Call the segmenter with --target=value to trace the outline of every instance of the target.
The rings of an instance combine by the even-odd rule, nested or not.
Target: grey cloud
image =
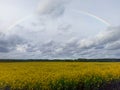
[[[5,52],[9,52],[9,49],[5,47],[0,47],[0,52],[7,53]]]
[[[21,25],[16,25],[16,27],[22,30],[23,29],[25,28]]]
[[[119,37],[120,33],[120,27],[112,27],[110,28],[109,28],[105,31],[99,34],[94,38],[88,39],[84,39],[79,41],[77,40],[73,40],[72,42],[68,43],[67,43],[63,46],[61,46],[62,51],[61,49],[60,52],[56,54],[58,55],[55,56],[68,57],[74,58],[74,57],[78,58],[82,57],[83,58],[116,58],[114,57],[118,58],[120,53],[120,35]]]
[[[72,25],[68,24],[64,25],[66,24],[61,24],[58,26],[58,30],[63,32],[67,32],[71,29]]]
[[[16,46],[17,45],[25,42],[23,42],[24,40],[19,37],[15,35],[7,35],[3,34],[2,36],[1,34],[0,43],[0,51],[1,53],[5,52],[3,53],[7,52],[5,53],[10,52],[14,50],[15,50]]]
[[[105,48],[106,49],[113,50],[120,49],[120,41],[117,41],[106,45]]]
[[[118,26],[116,29],[116,27],[111,29],[110,28],[110,32],[109,29],[108,29],[102,33],[96,36],[95,38],[91,39],[84,39],[79,41],[77,37],[71,39],[66,42],[62,43],[54,41],[54,39],[52,40],[48,40],[48,42],[44,43],[37,43],[32,45],[32,43],[30,46],[29,43],[30,42],[25,43],[28,44],[29,46],[28,45],[27,52],[29,53],[31,52],[32,54],[33,55],[28,57],[45,58],[112,58],[117,57],[118,59],[120,52],[120,43],[119,34],[120,34]]]
[[[57,17],[63,14],[65,10],[65,5],[69,2],[71,1],[69,0],[43,0],[45,1],[41,2],[38,8],[38,12],[39,14],[50,15],[53,17]]]
[[[117,53],[120,53],[119,51],[116,51],[120,49],[120,28],[119,26],[117,27],[109,27],[108,29],[101,33],[96,36],[95,38],[91,39],[86,39],[82,40],[79,42],[79,46],[80,50],[84,49],[85,50],[90,50],[90,53],[88,52],[82,54],[89,56],[87,57],[91,58],[89,57],[98,58],[107,58],[111,57],[109,58],[114,57],[112,58],[117,57],[119,57],[119,54]]]
[[[0,34],[0,55],[1,55],[0,58],[5,55],[10,57],[13,58],[56,58],[106,58],[111,57],[109,58],[116,57],[120,57],[119,55],[120,53],[120,27],[110,27],[106,30],[105,31],[100,33],[94,37],[92,38],[90,38],[80,39],[79,36],[78,36],[73,35],[72,37],[70,33],[67,33],[70,31],[72,34],[71,29],[72,26],[70,24],[52,23],[48,20],[49,23],[47,24],[47,22],[46,24],[47,20],[43,18],[41,19],[40,17],[40,20],[36,21],[36,19],[31,22],[29,22],[30,26],[31,27],[27,27],[21,24],[22,25],[17,25],[12,31],[15,33],[11,33],[10,31],[10,35],[7,36],[3,34]],[[16,47],[18,45],[24,48],[26,52],[19,52],[19,49],[17,52]],[[45,28],[48,26],[51,27],[51,25],[55,25],[57,27],[53,27],[52,30],[49,30],[49,28]],[[4,55],[2,54],[3,52],[5,53]],[[44,31],[44,32],[42,31],[43,29]],[[59,33],[61,32],[62,34]]]
[[[86,48],[87,49],[92,48],[101,49],[105,47],[109,44],[113,43],[120,40],[120,27],[119,26],[117,27],[110,27],[106,30],[105,31],[100,33],[95,37],[90,39],[86,39],[80,40],[79,44],[78,42],[80,48]]]
[[[105,31],[101,33],[98,35],[97,36],[97,42],[103,44],[114,42],[120,39],[120,26],[116,27],[110,27]]]
[[[41,49],[42,54],[47,54],[45,55],[50,54],[52,54],[50,55],[54,54],[55,49],[59,46],[59,44],[52,40],[43,44],[42,45],[40,51]]]

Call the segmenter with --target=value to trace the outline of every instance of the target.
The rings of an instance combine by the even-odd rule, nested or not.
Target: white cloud
[[[16,50],[20,52],[26,52],[28,47],[28,45],[16,45]]]

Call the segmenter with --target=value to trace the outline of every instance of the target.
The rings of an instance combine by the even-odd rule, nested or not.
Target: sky
[[[72,59],[77,58],[120,58],[120,9],[119,11],[120,5],[120,1],[118,0],[0,0],[0,59],[57,59],[57,58],[61,59],[72,58]]]

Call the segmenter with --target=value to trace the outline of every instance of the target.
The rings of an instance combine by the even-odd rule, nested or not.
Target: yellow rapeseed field
[[[100,90],[101,87],[101,90],[113,90],[108,86],[116,85],[117,87],[117,84],[120,80],[120,63],[114,62],[72,62],[1,62],[0,65],[0,90]],[[107,89],[102,89],[105,88]]]

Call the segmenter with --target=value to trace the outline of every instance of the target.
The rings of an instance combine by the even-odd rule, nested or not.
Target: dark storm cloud
[[[4,47],[0,47],[0,52],[7,53],[5,52],[9,52],[9,49]]]
[[[24,39],[22,39],[16,35],[6,35],[2,33],[1,32],[0,39],[0,50],[1,54],[3,51],[4,53],[11,52],[13,50],[15,50],[16,46],[16,45],[24,43],[23,40]]]

